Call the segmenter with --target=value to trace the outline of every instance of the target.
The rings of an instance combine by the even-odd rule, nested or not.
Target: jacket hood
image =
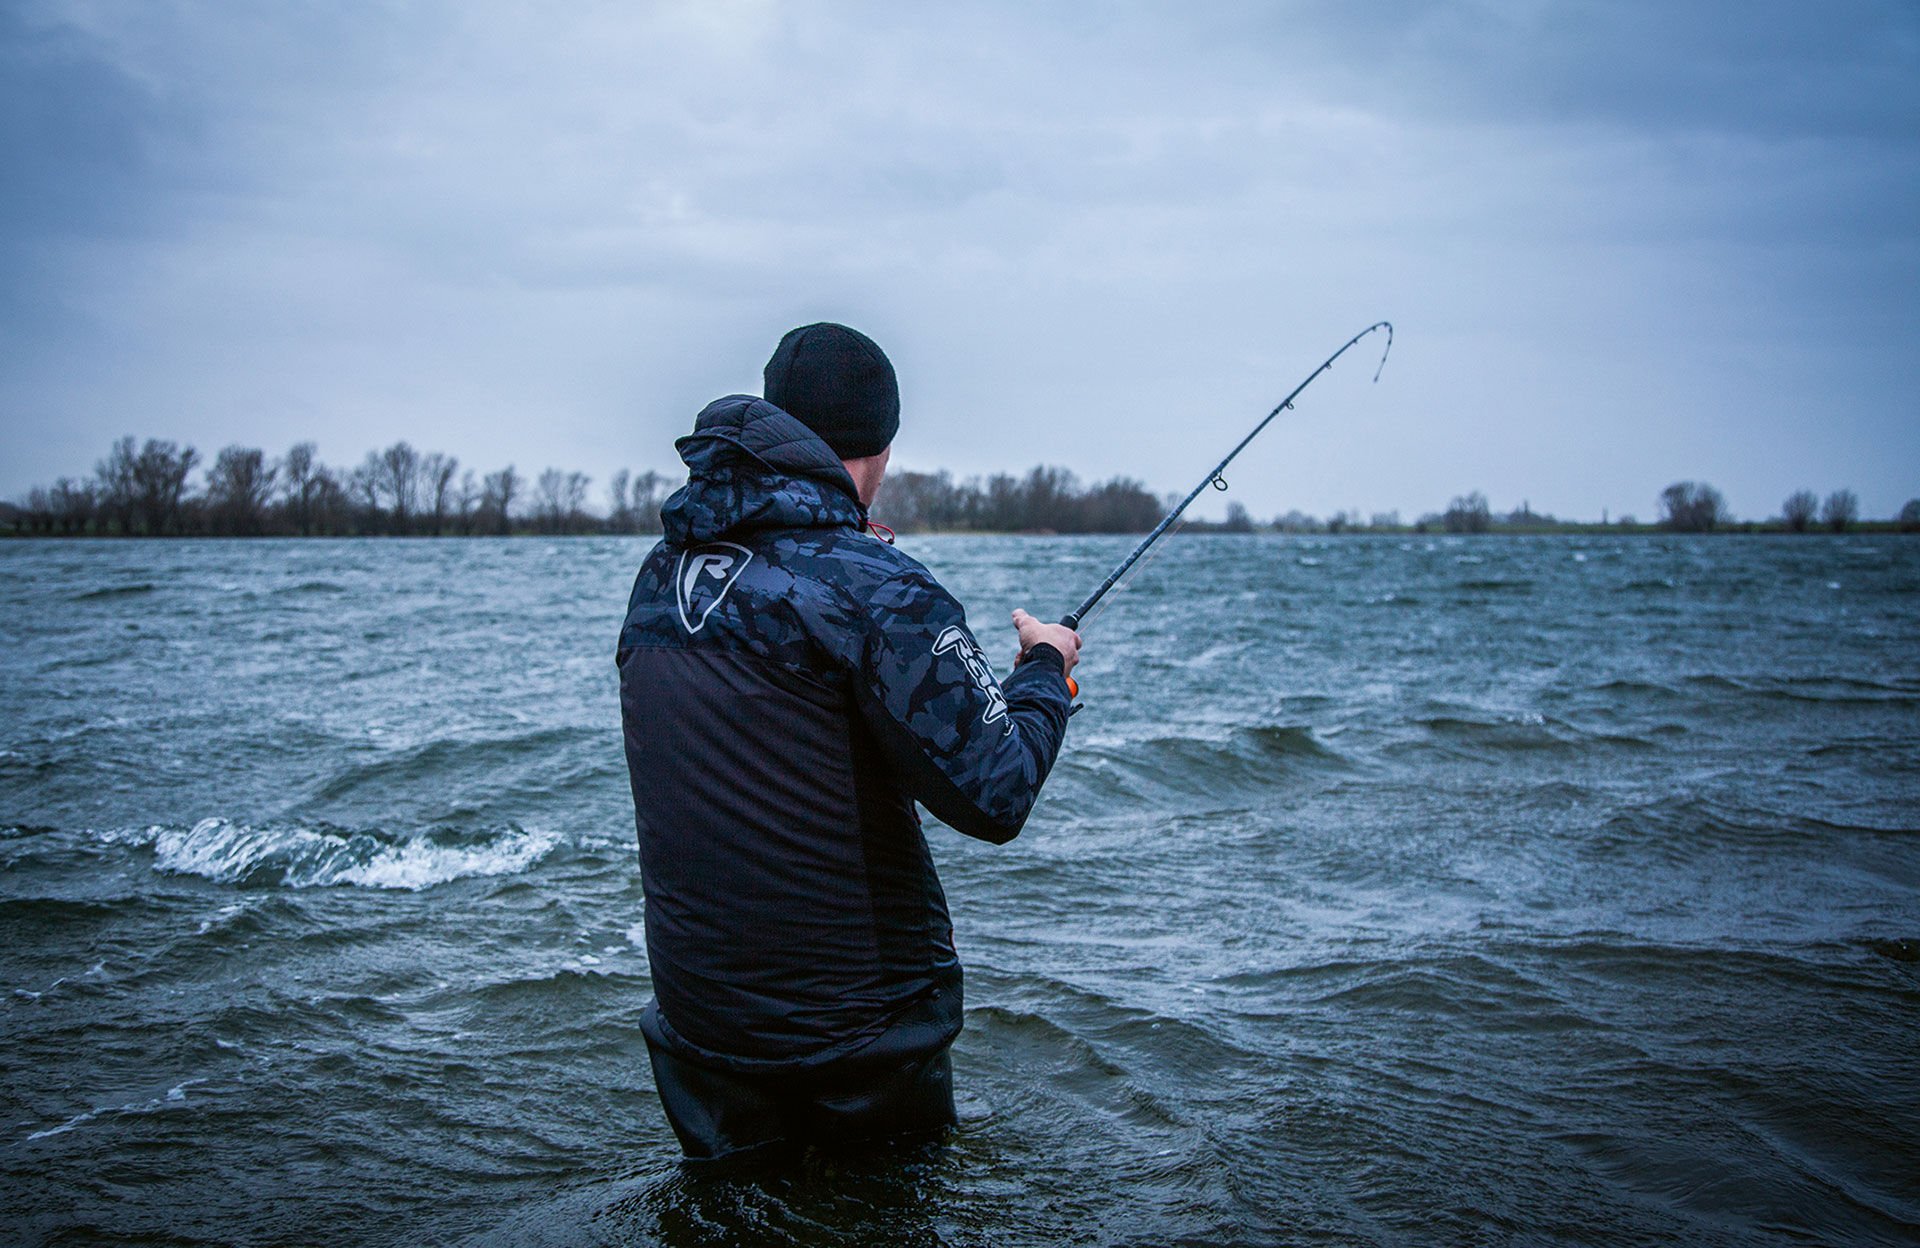
[[[817,434],[783,409],[763,399],[734,394],[710,403],[699,415],[692,433],[677,440],[674,447],[689,470],[689,482],[666,501],[661,510],[665,538],[671,545],[682,546],[755,529],[862,527],[867,519],[854,484],[838,457]]]

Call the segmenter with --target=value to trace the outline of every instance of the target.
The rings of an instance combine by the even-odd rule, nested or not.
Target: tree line
[[[1613,528],[1631,530],[1651,528],[1678,533],[1705,533],[1721,531],[1806,533],[1818,529],[1844,534],[1862,523],[1856,492],[1843,488],[1828,494],[1823,502],[1812,490],[1796,490],[1784,500],[1779,516],[1757,522],[1737,520],[1719,490],[1704,482],[1682,481],[1667,486],[1658,497],[1658,521],[1646,527],[1629,514],[1614,520],[1605,517],[1598,525],[1564,520],[1534,512],[1526,502],[1504,516],[1494,513],[1483,493],[1477,491],[1455,498],[1444,512],[1422,517],[1415,525],[1416,531],[1438,531],[1451,533],[1536,532]],[[1904,532],[1920,532],[1920,499],[1909,500],[1893,520],[1882,525]]]
[[[50,487],[34,487],[19,505],[0,504],[0,521],[17,534],[56,536],[307,536],[658,533],[661,505],[681,481],[652,471],[613,473],[601,500],[590,499],[591,476],[550,468],[529,479],[510,466],[480,475],[447,453],[418,451],[404,440],[368,455],[357,467],[341,468],[320,463],[314,443],[301,442],[277,459],[254,447],[229,446],[203,467],[196,448],[161,439],[118,440],[88,478],[60,478]],[[1156,523],[1167,504],[1138,481],[1120,477],[1087,488],[1062,467],[1037,467],[1023,477],[1002,474],[956,482],[949,473],[890,473],[874,517],[898,531],[974,531],[1138,532]]]
[[[1854,490],[1843,488],[1828,493],[1823,501],[1813,491],[1804,489],[1792,492],[1782,503],[1780,514],[1759,524],[1760,529],[1804,533],[1819,529],[1844,534],[1861,523],[1859,500]],[[1661,526],[1679,532],[1710,532],[1737,524],[1719,491],[1704,483],[1683,480],[1667,487],[1660,496]],[[1907,501],[1892,522],[1902,533],[1920,531],[1920,498]]]
[[[60,478],[50,487],[36,487],[10,512],[14,532],[42,535],[198,536],[503,535],[511,533],[658,533],[659,508],[673,484],[656,472],[617,471],[609,480],[604,512],[590,506],[588,475],[550,468],[529,479],[512,465],[480,475],[449,454],[419,451],[404,440],[367,455],[360,465],[347,469],[323,464],[312,442],[299,442],[280,458],[270,458],[261,449],[235,445],[222,449],[194,483],[201,457],[193,447],[152,438],[139,445],[131,435],[117,441],[88,478]]]
[[[888,473],[872,512],[876,521],[903,532],[956,531],[1088,533],[1133,533],[1151,530],[1171,504],[1136,480],[1122,476],[1084,488],[1073,473],[1061,467],[1037,466],[1021,478],[1007,473],[957,482],[947,470],[930,473],[903,471]]]
[[[549,467],[530,479],[511,466],[478,474],[449,454],[418,451],[405,440],[373,452],[351,469],[322,464],[311,441],[298,443],[277,459],[251,446],[229,445],[205,466],[194,447],[128,436],[116,442],[90,475],[33,488],[19,505],[0,503],[0,526],[17,535],[224,536],[504,535],[660,532],[660,508],[680,479],[622,469],[611,475],[601,500],[590,499],[591,476]],[[1149,530],[1175,501],[1126,476],[1086,485],[1065,468],[1038,465],[1023,476],[1001,474],[957,480],[949,472],[890,472],[872,514],[877,521],[901,532],[967,531],[988,532],[1137,533]],[[1395,532],[1478,534],[1580,531],[1847,531],[1861,524],[1857,494],[1842,488],[1821,499],[1809,489],[1789,494],[1777,519],[1737,522],[1719,491],[1706,483],[1682,480],[1659,493],[1657,523],[1643,526],[1631,516],[1578,523],[1535,512],[1527,502],[1498,514],[1479,490],[1455,497],[1445,509],[1404,524],[1399,512],[1338,511],[1323,519],[1294,510],[1261,522],[1234,500],[1222,521],[1189,521],[1185,531],[1322,533]],[[1920,498],[1907,502],[1889,527],[1920,533]]]

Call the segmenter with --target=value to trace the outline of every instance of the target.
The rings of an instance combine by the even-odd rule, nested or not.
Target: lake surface
[[[9,1243],[940,1244],[1910,1243],[1920,1236],[1920,541],[1892,538],[1296,538],[1180,537],[1087,628],[1083,711],[1027,831],[1000,849],[929,827],[969,972],[967,1026],[954,1051],[963,1125],[946,1146],[725,1179],[686,1174],[654,1096],[636,1017],[650,994],[612,652],[641,540],[4,543],[0,554],[0,1188]],[[1057,616],[1101,578],[1126,539],[903,538],[971,608],[977,633],[1004,671],[1013,605]]]

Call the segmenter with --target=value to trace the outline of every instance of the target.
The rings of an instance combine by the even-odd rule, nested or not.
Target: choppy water
[[[1029,830],[1005,849],[934,832],[970,978],[967,1029],[955,1049],[964,1125],[946,1148],[728,1180],[686,1176],[653,1096],[636,1018],[649,992],[611,653],[638,541],[5,544],[0,554],[0,1193],[11,1242],[497,1244],[1901,1243],[1920,1233],[1920,542],[1897,539],[1293,539],[1181,538],[1088,632],[1085,710]],[[1009,607],[1062,612],[1125,546],[1116,539],[908,539],[967,602],[990,647]]]

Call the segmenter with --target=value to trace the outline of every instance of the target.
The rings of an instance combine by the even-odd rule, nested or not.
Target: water
[[[955,1049],[963,1126],[946,1147],[723,1180],[685,1174],[653,1095],[636,1017],[649,991],[611,651],[640,541],[7,543],[0,562],[0,1195],[14,1243],[648,1244],[1903,1243],[1920,1234],[1920,543],[1905,539],[1327,539],[1182,537],[1088,629],[1084,712],[1027,832],[1003,849],[933,830],[969,974],[967,1028]],[[989,650],[1004,661],[1012,605],[1059,614],[1125,549],[1118,539],[906,539],[966,602]]]

